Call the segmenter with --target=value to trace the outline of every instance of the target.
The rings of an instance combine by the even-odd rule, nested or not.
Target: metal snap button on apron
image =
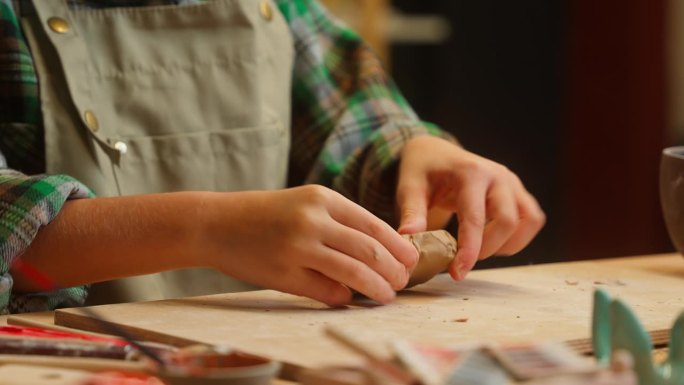
[[[96,132],[99,128],[99,124],[97,119],[95,115],[92,111],[88,110],[87,109],[84,113],[84,119],[87,126],[92,132]]]
[[[271,21],[273,17],[273,11],[271,6],[268,0],[262,0],[259,6],[260,13],[263,18],[267,21]]]
[[[120,155],[125,155],[127,152],[128,148],[126,143],[121,141],[117,141],[114,145],[113,147],[117,150],[119,151]]]
[[[71,28],[69,24],[66,20],[63,19],[58,17],[52,17],[47,20],[48,27],[53,31],[57,33],[64,34],[69,32]]]

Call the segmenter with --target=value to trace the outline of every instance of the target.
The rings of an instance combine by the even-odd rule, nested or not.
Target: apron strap
[[[37,15],[43,30],[48,39],[54,46],[63,68],[78,69],[64,72],[68,87],[82,124],[91,135],[104,147],[117,154],[123,154],[126,149],[121,147],[120,143],[114,143],[109,139],[102,137],[98,132],[100,130],[89,76],[73,76],[78,73],[88,74],[91,67],[88,62],[89,55],[84,41],[79,34],[76,23],[74,23],[66,0],[23,0],[20,8],[22,14]]]

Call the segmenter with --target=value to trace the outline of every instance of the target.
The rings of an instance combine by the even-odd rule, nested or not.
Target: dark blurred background
[[[368,23],[356,25],[384,57],[396,82],[422,119],[431,121],[454,133],[466,148],[506,165],[520,176],[530,191],[537,197],[548,216],[547,226],[527,249],[514,258],[488,261],[481,266],[535,263],[656,253],[673,251],[663,224],[658,195],[658,167],[661,148],[679,143],[674,72],[678,52],[673,52],[673,11],[681,12],[675,0],[573,1],[523,0],[514,2],[447,0],[359,0],[366,7],[361,15],[385,11]]]

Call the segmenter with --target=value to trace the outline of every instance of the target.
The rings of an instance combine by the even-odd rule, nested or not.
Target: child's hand
[[[266,287],[312,298],[333,306],[348,303],[353,289],[381,303],[393,301],[395,291],[404,287],[408,279],[408,271],[417,261],[417,250],[387,224],[340,194],[321,186],[310,185],[291,189],[267,192],[244,192],[231,195],[215,194],[208,202],[207,210],[213,213],[206,229],[212,237],[206,242],[214,247],[208,250],[209,264],[229,275]]]
[[[444,225],[452,213],[456,213],[459,222],[457,255],[449,270],[454,279],[461,280],[472,269],[478,259],[484,259],[494,254],[509,255],[516,253],[526,246],[544,225],[545,216],[534,197],[525,189],[519,178],[504,166],[471,153],[456,145],[439,138],[423,136],[409,140],[402,152],[397,193],[397,200],[401,216],[399,233],[412,233],[426,230],[428,223]]]

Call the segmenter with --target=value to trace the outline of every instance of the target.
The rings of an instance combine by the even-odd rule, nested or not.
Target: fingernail
[[[418,251],[413,245],[414,244],[411,245],[414,252],[413,264],[412,262],[409,267],[408,265],[407,268],[409,272],[414,269],[417,264],[418,264],[420,257],[420,255]]]
[[[387,304],[393,302],[396,296],[396,292],[393,290],[392,290],[386,294],[383,298],[378,301],[379,303],[383,304]]]
[[[465,279],[466,275],[468,274],[469,270],[464,264],[459,264],[457,269],[458,279],[461,280]]]
[[[395,284],[391,285],[393,290],[397,291],[403,289],[406,285],[408,281],[408,271],[406,268],[405,271],[402,275],[400,272],[401,276],[396,277]]]
[[[412,217],[403,221],[397,231],[401,234],[409,234],[414,233],[420,231],[424,231],[426,226],[420,218]]]

